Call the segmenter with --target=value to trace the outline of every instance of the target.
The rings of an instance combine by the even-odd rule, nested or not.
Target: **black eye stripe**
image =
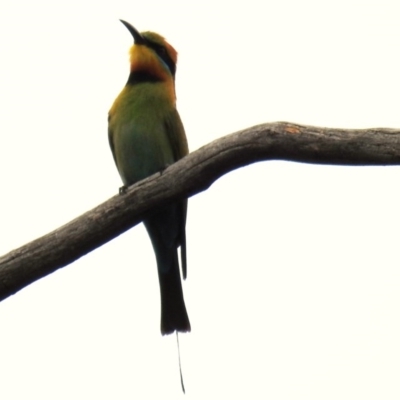
[[[152,48],[157,54],[167,65],[173,77],[175,77],[176,67],[175,63],[173,61],[164,47],[158,44],[148,41],[147,43],[148,47]]]

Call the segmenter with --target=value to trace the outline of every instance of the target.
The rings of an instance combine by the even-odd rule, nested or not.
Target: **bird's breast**
[[[173,153],[166,129],[165,119],[169,109],[175,105],[169,103],[167,97],[153,92],[148,87],[147,90],[139,90],[123,91],[116,101],[117,106],[113,106],[110,112],[109,128],[112,133],[112,140],[116,164],[124,184],[130,185],[163,169],[174,162]]]

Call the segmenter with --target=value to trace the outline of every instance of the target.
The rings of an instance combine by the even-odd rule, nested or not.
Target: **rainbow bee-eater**
[[[162,36],[152,32],[139,32],[130,24],[121,20],[133,37],[134,43],[130,50],[130,73],[126,84],[109,111],[109,142],[117,168],[125,186],[131,185],[147,177],[160,171],[188,154],[188,146],[182,122],[176,108],[175,79],[177,52]],[[180,247],[182,271],[183,277],[186,278],[186,247],[185,230],[187,207],[187,199],[152,210],[143,222],[150,237],[156,258],[161,296],[161,334],[169,334],[175,331],[188,332],[191,328],[184,302],[178,257],[178,247]]]

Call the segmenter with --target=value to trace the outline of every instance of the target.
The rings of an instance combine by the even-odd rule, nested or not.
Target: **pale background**
[[[273,1],[81,1],[0,1],[0,185],[0,255],[56,228],[116,194],[121,183],[107,145],[107,111],[128,77],[128,51],[133,39],[118,19],[125,19],[141,30],[153,30],[164,35],[180,53],[177,76],[178,108],[186,128],[191,151],[219,137],[259,123],[282,120],[313,125],[350,128],[400,127],[400,4],[397,0]],[[192,333],[180,336],[186,399],[398,399],[400,395],[400,264],[399,239],[400,169],[395,167],[356,168],[305,165],[286,162],[265,162],[235,171],[219,180],[206,192],[190,199],[187,228],[188,246],[188,279],[184,284],[185,298],[192,325]],[[155,261],[145,229],[140,225],[69,266],[41,280],[0,303],[0,395],[2,399],[181,399],[175,336],[161,337],[159,330],[159,293]]]

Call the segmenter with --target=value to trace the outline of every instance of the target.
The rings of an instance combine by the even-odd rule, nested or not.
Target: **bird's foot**
[[[123,186],[119,188],[119,195],[125,195],[128,189],[128,186],[124,185]]]

